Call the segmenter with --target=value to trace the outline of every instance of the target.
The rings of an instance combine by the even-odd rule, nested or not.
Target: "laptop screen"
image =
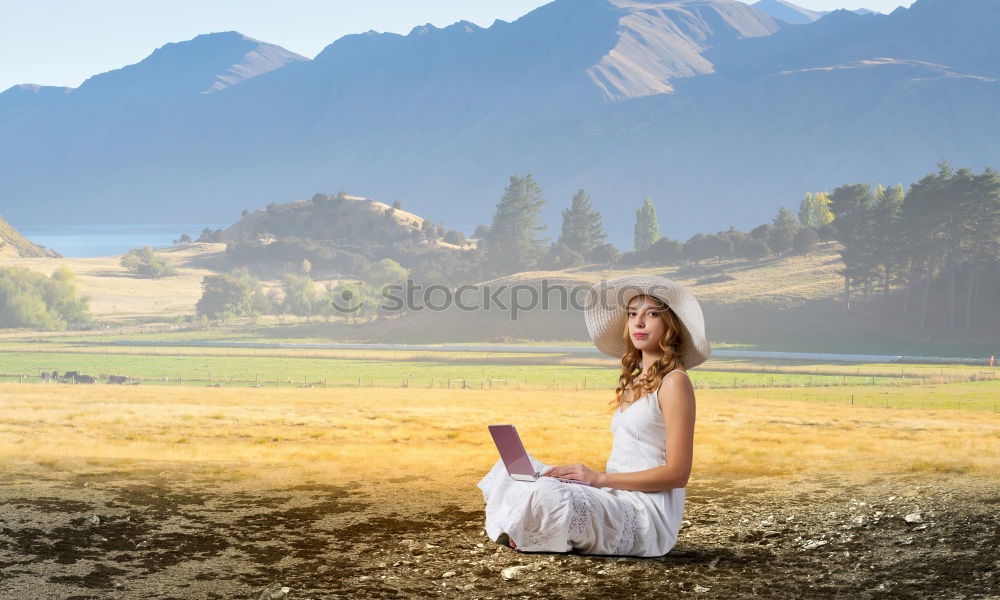
[[[514,426],[508,425],[490,425],[489,429],[509,474],[535,477],[535,470]]]

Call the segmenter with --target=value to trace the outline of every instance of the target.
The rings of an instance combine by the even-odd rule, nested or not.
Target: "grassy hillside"
[[[892,309],[896,298],[878,298],[869,306],[856,305],[850,317],[844,314],[838,245],[825,243],[808,255],[766,259],[756,263],[740,260],[710,262],[702,265],[627,268],[593,265],[554,271],[525,272],[487,282],[462,297],[466,305],[482,307],[487,294],[492,296],[490,310],[426,309],[355,324],[343,320],[323,321],[286,317],[267,317],[257,324],[236,324],[220,329],[176,332],[182,338],[299,341],[344,341],[404,343],[538,341],[589,341],[581,311],[571,306],[561,306],[559,287],[584,289],[601,280],[633,274],[653,274],[675,279],[690,287],[703,305],[709,339],[714,343],[779,350],[981,357],[999,353],[993,337],[973,334],[944,336],[932,331],[922,331]],[[97,321],[113,327],[126,322],[172,322],[181,315],[193,315],[204,275],[232,269],[223,245],[197,243],[156,252],[177,267],[180,275],[156,280],[132,277],[119,265],[118,257],[83,259],[49,258],[0,258],[0,265],[20,265],[48,275],[62,264],[75,271],[80,292],[91,297],[91,311]],[[513,310],[510,295],[511,286],[550,290],[548,307]],[[265,288],[280,286],[280,272],[262,282]],[[433,296],[432,303],[440,304],[440,296]],[[506,285],[498,296],[492,293]],[[529,295],[522,289],[522,301]]]
[[[0,257],[4,258],[25,257],[23,258],[51,256],[52,258],[59,255],[53,251],[48,250],[41,246],[35,244],[26,238],[11,225],[0,214]]]

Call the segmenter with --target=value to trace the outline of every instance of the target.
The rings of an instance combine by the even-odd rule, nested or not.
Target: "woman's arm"
[[[668,376],[663,381],[657,393],[657,398],[665,423],[667,448],[667,464],[642,471],[622,473],[609,473],[596,472],[580,464],[549,469],[544,475],[589,481],[596,487],[609,487],[624,490],[654,492],[686,487],[690,474],[693,456],[693,444],[695,417],[695,400],[693,388],[687,376]]]

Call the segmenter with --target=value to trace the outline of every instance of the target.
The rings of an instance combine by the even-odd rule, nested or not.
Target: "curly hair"
[[[663,336],[658,344],[663,356],[652,364],[647,375],[643,375],[642,362],[642,352],[635,347],[630,337],[627,318],[622,334],[627,348],[621,360],[622,369],[614,398],[611,402],[611,411],[615,410],[625,404],[624,399],[627,393],[632,395],[629,404],[651,392],[657,390],[664,376],[671,371],[680,368],[684,368],[681,351],[682,339],[682,325],[677,316],[661,301],[651,296],[649,297],[659,302],[663,309],[661,313],[666,325]]]

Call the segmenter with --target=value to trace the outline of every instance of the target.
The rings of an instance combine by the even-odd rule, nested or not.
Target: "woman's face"
[[[659,343],[665,333],[666,322],[663,316],[664,304],[651,296],[639,295],[631,300],[628,305],[628,333],[633,344],[639,351],[660,351]]]

